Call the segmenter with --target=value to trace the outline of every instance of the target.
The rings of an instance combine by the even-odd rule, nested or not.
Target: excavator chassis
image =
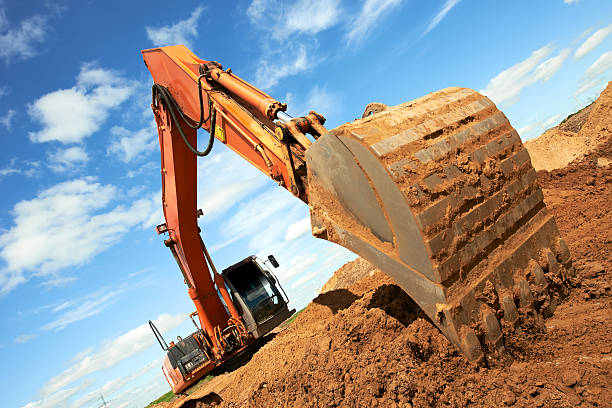
[[[547,210],[527,151],[506,117],[489,99],[470,89],[448,88],[401,105],[376,110],[374,114],[339,127],[321,136],[306,152],[312,235],[338,244],[365,258],[391,277],[410,295],[449,340],[471,361],[481,363],[486,355],[507,355],[503,335],[522,331],[520,324],[550,316],[559,302],[568,292],[569,280],[574,274],[568,247],[560,237],[554,218]]]

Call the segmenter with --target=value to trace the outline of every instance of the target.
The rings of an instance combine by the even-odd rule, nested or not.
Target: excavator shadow
[[[340,310],[346,309],[354,302],[360,297],[346,289],[336,289],[318,295],[312,302],[325,306],[329,307],[333,314],[335,314]]]
[[[430,320],[429,318],[400,286],[393,284],[384,284],[376,289],[367,308],[369,309],[376,308],[380,309],[397,320],[405,327],[409,325],[419,318]]]

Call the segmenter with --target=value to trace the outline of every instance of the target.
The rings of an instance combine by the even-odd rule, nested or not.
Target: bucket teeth
[[[558,277],[563,278],[561,274],[561,266],[557,260],[555,255],[551,250],[547,248],[545,251],[545,261],[548,267],[549,272]]]
[[[557,241],[557,245],[559,249],[559,259],[562,264],[567,265],[571,263],[571,255],[569,249],[569,248],[566,243],[563,239],[559,238]]]
[[[502,299],[502,305],[504,313],[504,319],[513,327],[516,332],[521,332],[518,310],[517,311],[516,305],[512,296],[510,295],[505,295]]]
[[[535,283],[535,284],[545,286],[547,285],[547,283],[545,275],[542,269],[538,263],[533,260],[532,259],[529,263],[528,269],[531,274]]]
[[[534,299],[533,295],[526,280],[522,279],[518,281],[518,289],[521,307],[528,310],[535,310]]]
[[[487,98],[470,89],[448,88],[408,103],[392,107],[335,129],[320,137],[306,152],[310,211],[313,235],[338,243],[372,262],[397,282],[416,302],[454,345],[473,361],[483,361],[484,352],[503,353],[506,329],[521,334],[521,320],[531,315],[537,319],[551,315],[560,300],[568,294],[568,280],[574,271],[567,245],[560,237],[554,218],[547,211],[528,152],[503,113]],[[523,321],[524,331],[533,326]]]
[[[461,342],[462,350],[463,352],[469,360],[479,365],[484,359],[484,354],[479,340],[474,331],[470,328],[464,327],[462,331]]]
[[[486,340],[492,347],[496,352],[501,354],[505,353],[505,349],[503,341],[503,336],[499,322],[497,318],[493,312],[488,310],[483,313],[483,322],[486,332]]]

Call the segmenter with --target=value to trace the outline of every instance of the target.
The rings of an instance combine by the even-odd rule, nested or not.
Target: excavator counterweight
[[[362,118],[327,132],[324,117],[315,112],[294,120],[283,113],[287,107],[215,63],[199,59],[182,45],[143,51],[144,60],[164,98],[153,99],[162,149],[181,149],[181,166],[195,166],[196,155],[182,145],[189,143],[195,147],[195,131],[189,132],[187,122],[197,123],[211,133],[209,149],[214,136],[309,206],[313,236],[339,244],[368,260],[396,281],[417,303],[445,335],[470,361],[479,363],[487,356],[508,358],[503,337],[511,332],[521,333],[521,322],[550,316],[561,299],[567,295],[574,270],[567,244],[561,239],[553,216],[548,213],[527,150],[503,113],[488,98],[468,88],[448,88],[391,108],[378,103],[368,105]],[[210,308],[209,317],[200,316],[203,325],[219,321],[218,312]],[[195,203],[178,218],[195,222]],[[177,196],[173,205],[164,204],[166,218],[182,200]],[[161,170],[166,184],[182,183],[165,173]],[[187,278],[201,274],[192,267]]]

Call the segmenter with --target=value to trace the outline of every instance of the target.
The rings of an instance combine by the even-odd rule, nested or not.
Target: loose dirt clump
[[[161,404],[159,408],[248,407],[595,407],[612,407],[612,208],[612,139],[608,138],[595,149],[562,169],[538,172],[538,180],[543,189],[548,208],[555,216],[560,230],[571,251],[578,276],[576,287],[542,326],[542,331],[509,339],[508,350],[513,357],[507,361],[492,361],[480,368],[466,361],[405,293],[385,275],[360,258],[338,270],[338,277],[326,283],[326,291],[313,300],[291,325],[260,349],[247,364],[233,372],[216,377],[198,389],[189,397]],[[597,110],[596,103],[582,129]],[[593,124],[592,128],[602,131],[602,125]]]

